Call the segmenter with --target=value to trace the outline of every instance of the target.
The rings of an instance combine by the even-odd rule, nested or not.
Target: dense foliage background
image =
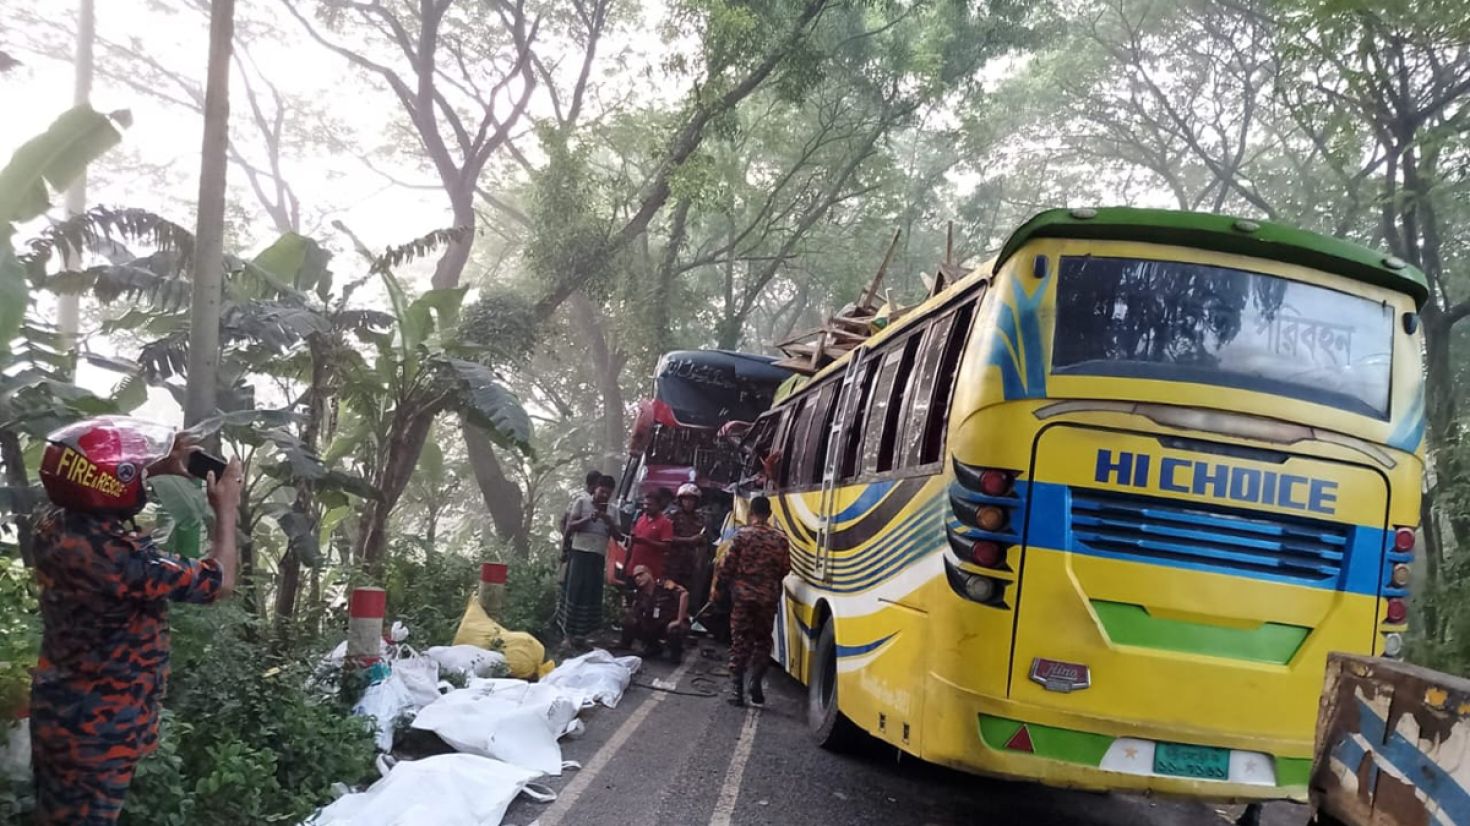
[[[472,2],[239,0],[235,15],[228,189],[219,375],[188,375],[195,172],[189,163],[203,116],[208,3],[198,0],[103,3],[93,31],[54,7],[0,0],[0,84],[19,90],[71,73],[79,42],[90,43],[93,95],[134,111],[72,114],[37,145],[77,147],[46,160],[74,174],[45,176],[34,152],[0,182],[0,456],[11,528],[0,563],[0,716],[20,707],[38,636],[27,536],[41,436],[62,421],[109,410],[173,419],[190,381],[216,384],[223,449],[245,459],[250,485],[240,513],[248,587],[230,607],[177,612],[175,674],[163,747],[141,770],[128,810],[129,823],[290,822],[327,797],[329,784],[369,774],[370,741],[339,700],[307,691],[303,671],[342,638],[344,595],[353,583],[381,583],[420,647],[449,641],[484,559],[511,562],[509,626],[545,633],[554,606],[555,522],[585,468],[619,469],[631,411],[660,352],[685,346],[767,350],[851,300],[900,233],[885,287],[900,301],[922,293],[953,231],[956,258],[977,265],[1030,213],[1049,206],[1123,203],[1218,211],[1297,224],[1387,250],[1422,267],[1434,292],[1424,314],[1430,455],[1410,657],[1453,672],[1470,669],[1470,585],[1461,541],[1470,530],[1463,405],[1470,167],[1470,6],[1450,0],[1083,0],[1065,3],[837,0]],[[173,548],[193,550],[208,518],[196,488],[164,484],[147,519]],[[82,210],[45,212],[48,189],[72,183],[91,157]],[[38,133],[65,107],[49,104],[13,112]],[[56,326],[66,305],[78,308],[75,330]],[[19,805],[0,791],[0,814]]]

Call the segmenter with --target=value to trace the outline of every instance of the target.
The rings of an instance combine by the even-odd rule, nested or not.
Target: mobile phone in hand
[[[189,475],[199,479],[206,479],[209,473],[214,473],[217,480],[221,477],[227,465],[225,461],[202,451],[194,451],[189,454],[186,467]]]

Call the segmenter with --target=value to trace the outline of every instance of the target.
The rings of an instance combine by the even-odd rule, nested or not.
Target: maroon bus
[[[643,495],[660,487],[674,491],[690,481],[701,487],[703,512],[711,536],[717,536],[731,505],[730,489],[744,465],[733,432],[740,432],[770,407],[778,388],[793,372],[775,365],[772,357],[722,350],[687,350],[665,353],[655,369],[653,397],[640,402],[629,442],[629,452],[616,493],[616,503],[628,527]],[[702,555],[692,598],[698,606],[707,595],[708,553]]]

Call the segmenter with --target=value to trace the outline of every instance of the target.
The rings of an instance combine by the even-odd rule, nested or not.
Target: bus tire
[[[817,745],[827,750],[839,752],[849,750],[859,742],[861,731],[838,709],[837,658],[834,624],[830,621],[824,624],[819,635],[808,679],[808,728]]]

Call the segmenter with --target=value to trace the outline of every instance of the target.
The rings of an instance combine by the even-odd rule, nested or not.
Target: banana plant
[[[52,193],[66,188],[97,158],[121,140],[121,130],[132,122],[126,110],[104,115],[83,104],[62,114],[42,133],[23,144],[0,171],[0,461],[5,467],[4,488],[0,490],[0,509],[13,515],[21,557],[29,562],[28,512],[39,497],[29,484],[23,431],[33,432],[58,420],[118,408],[117,404],[99,398],[69,383],[75,363],[53,328],[32,312],[29,267],[13,246],[18,225],[42,216],[51,206]],[[0,60],[0,69],[9,68],[6,60]]]
[[[85,171],[88,164],[121,141],[120,129],[131,124],[131,116],[126,110],[103,115],[85,104],[62,114],[41,134],[24,143],[0,172],[0,355],[7,353],[11,339],[19,331],[29,303],[29,292],[25,271],[12,246],[16,225],[42,216],[51,207],[51,192],[64,190]]]
[[[380,564],[387,547],[388,519],[415,471],[434,420],[443,412],[457,413],[482,428],[493,442],[507,448],[530,452],[531,424],[528,415],[491,369],[473,360],[476,351],[457,342],[458,316],[466,288],[432,289],[411,298],[392,270],[401,261],[421,255],[456,231],[448,229],[371,258],[370,272],[380,279],[391,301],[395,323],[391,335],[375,339],[373,354],[346,365],[342,398],[359,423],[340,437],[355,442],[335,445],[327,454],[357,453],[372,468],[368,477],[384,498],[368,504],[360,519],[354,556],[370,568]]]

